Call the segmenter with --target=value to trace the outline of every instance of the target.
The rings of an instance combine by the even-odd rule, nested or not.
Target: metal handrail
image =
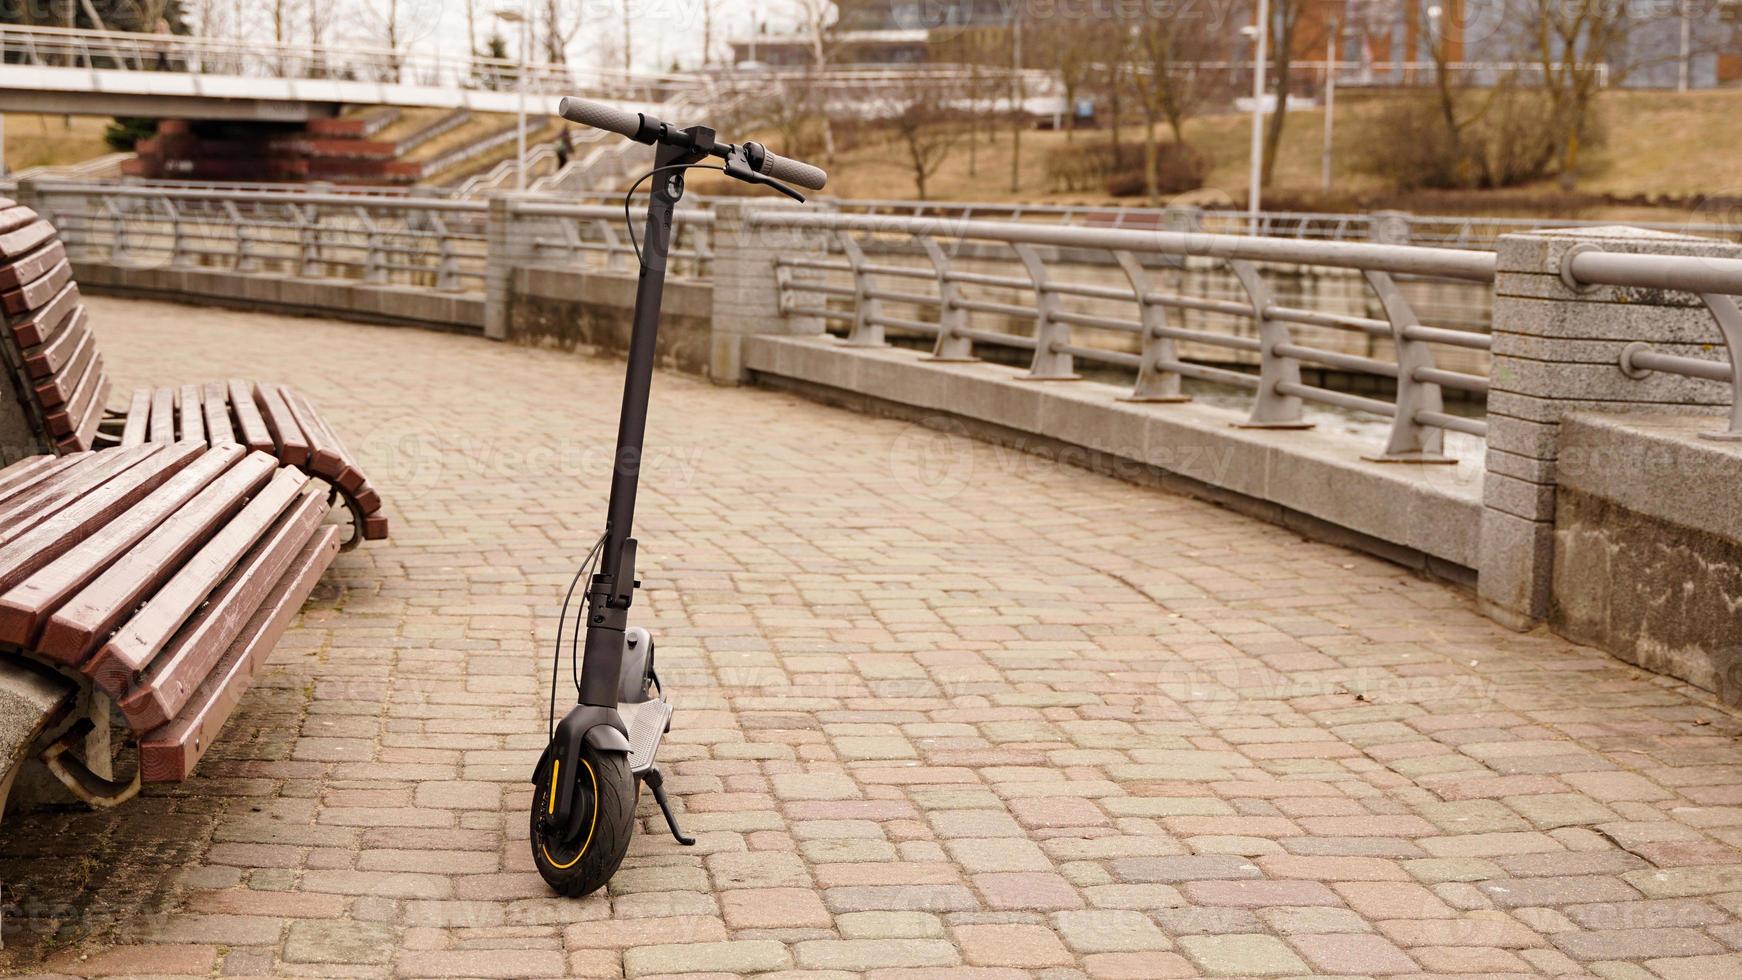
[[[746,220],[755,227],[801,233],[814,245],[820,236],[844,258],[821,258],[792,249],[775,260],[783,313],[848,322],[846,341],[857,346],[883,346],[886,327],[929,338],[940,359],[973,359],[975,344],[1030,352],[1029,377],[1074,379],[1076,361],[1135,372],[1131,401],[1179,401],[1182,377],[1255,392],[1248,426],[1306,428],[1302,404],[1310,402],[1386,418],[1392,427],[1381,459],[1442,462],[1445,431],[1486,435],[1486,422],[1444,412],[1443,389],[1486,394],[1486,376],[1437,367],[1434,349],[1456,331],[1423,326],[1396,280],[1404,278],[1492,284],[1497,267],[1494,253],[1426,247],[1008,222],[858,214],[790,212],[783,209],[752,212]],[[1359,273],[1367,282],[1385,319],[1284,307],[1276,301],[1263,270],[1287,266],[1335,268]],[[1244,302],[1153,289],[1151,267],[1159,263],[1185,275],[1180,258],[1211,259],[1229,268],[1244,295]],[[1302,382],[1303,364],[1369,376],[1394,384],[1394,397],[1384,400]],[[1127,276],[1125,289],[1066,279],[1059,268],[1083,265],[1087,253],[1111,259]],[[1026,277],[959,269],[964,259],[986,262],[985,251],[964,248],[969,243],[1009,246]],[[1290,333],[1290,323],[1361,336],[1368,345],[1366,353],[1337,350]],[[1179,344],[1193,344],[1256,357],[1257,375],[1207,363]],[[1236,318],[1254,327],[1256,337],[1179,326],[1169,317],[1193,315]],[[1138,350],[1095,345],[1072,337],[1073,326],[1136,338]],[[1135,307],[1136,317],[1064,307],[1066,298]],[[880,277],[935,280],[936,294],[884,288]],[[914,242],[930,257],[931,267],[894,264],[871,256],[911,254]],[[974,314],[1001,318],[1012,330],[989,330],[971,324]],[[830,309],[828,297],[851,300],[852,311]],[[1487,337],[1446,347],[1483,350]],[[890,315],[884,304],[912,308],[917,315]],[[1002,296],[963,295],[964,286],[995,291]],[[1372,343],[1387,340],[1394,356],[1387,358]],[[851,285],[821,277],[850,275]]]
[[[1569,285],[1578,288],[1605,286],[1686,292],[1697,296],[1712,315],[1725,346],[1728,364],[1659,352],[1640,342],[1625,347],[1618,364],[1628,376],[1641,379],[1656,371],[1730,384],[1732,398],[1728,429],[1700,434],[1707,438],[1726,441],[1742,441],[1742,311],[1735,297],[1742,295],[1742,260],[1717,257],[1650,255],[1605,252],[1591,243],[1573,247],[1562,261],[1561,270]]]

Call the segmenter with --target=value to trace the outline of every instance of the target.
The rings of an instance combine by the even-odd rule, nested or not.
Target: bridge
[[[813,211],[726,200],[684,212],[649,441],[644,574],[665,677],[682,696],[669,783],[702,843],[693,851],[641,834],[609,895],[551,899],[525,861],[525,752],[536,750],[556,591],[593,531],[621,367],[611,359],[634,280],[607,207],[503,196],[484,201],[53,186],[25,181],[18,194],[61,223],[123,386],[179,376],[191,350],[219,377],[265,360],[337,414],[395,507],[392,545],[346,553],[192,783],[108,814],[24,816],[0,867],[18,911],[3,961],[10,971],[85,974],[649,975],[700,972],[986,970],[992,976],[1074,969],[1087,976],[1732,976],[1737,970],[1738,659],[1737,388],[1742,260],[1734,243],[1627,228],[1512,229],[1482,249],[1287,238],[842,209]],[[74,864],[56,842],[69,818],[88,848]]]
[[[530,97],[575,94],[642,107],[655,106],[700,87],[699,79],[688,76],[575,70],[545,63],[524,66],[513,60],[448,56],[400,49],[275,43],[268,41],[0,25],[0,110],[25,112],[297,122],[329,116],[345,105],[449,108],[501,113],[518,112],[522,88]]]

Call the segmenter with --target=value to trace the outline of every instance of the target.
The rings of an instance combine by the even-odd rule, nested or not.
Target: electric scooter
[[[636,545],[632,528],[659,317],[675,207],[683,195],[686,170],[715,169],[744,182],[766,186],[801,202],[805,199],[790,184],[821,191],[828,177],[821,169],[771,153],[756,142],[727,143],[705,126],[676,127],[647,115],[574,98],[562,98],[557,111],[563,119],[616,133],[655,148],[654,167],[639,179],[624,198],[627,222],[630,198],[642,181],[654,178],[639,254],[640,271],[605,529],[570,585],[569,595],[592,568],[584,603],[585,638],[576,679],[577,703],[552,729],[532,779],[531,846],[538,873],[560,894],[579,897],[599,889],[614,875],[627,851],[635,822],[634,811],[642,784],[652,793],[674,838],[686,846],[695,843],[678,828],[655,759],[663,735],[670,730],[673,708],[657,677],[654,641],[645,629],[628,626],[627,619],[636,588]],[[569,602],[565,599],[552,676],[551,719],[554,723],[556,674]]]

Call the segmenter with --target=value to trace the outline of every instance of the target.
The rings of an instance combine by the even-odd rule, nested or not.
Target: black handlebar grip
[[[572,97],[563,97],[559,102],[557,111],[560,116],[567,120],[633,138],[639,133],[642,125],[642,115],[599,103]]]
[[[827,173],[820,168],[781,156],[765,150],[762,162],[757,172],[781,181],[816,191],[824,190],[827,179]]]

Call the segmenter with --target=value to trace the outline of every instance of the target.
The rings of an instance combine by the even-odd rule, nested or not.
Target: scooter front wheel
[[[558,893],[571,898],[586,895],[604,886],[619,867],[628,848],[633,829],[637,787],[624,753],[602,751],[584,744],[578,760],[577,773],[563,772],[557,759],[541,764],[531,807],[531,845],[535,864],[541,876]],[[580,833],[574,840],[561,841],[559,828],[547,827],[547,816],[554,811],[553,793],[559,779],[575,781],[575,806],[581,815]]]

